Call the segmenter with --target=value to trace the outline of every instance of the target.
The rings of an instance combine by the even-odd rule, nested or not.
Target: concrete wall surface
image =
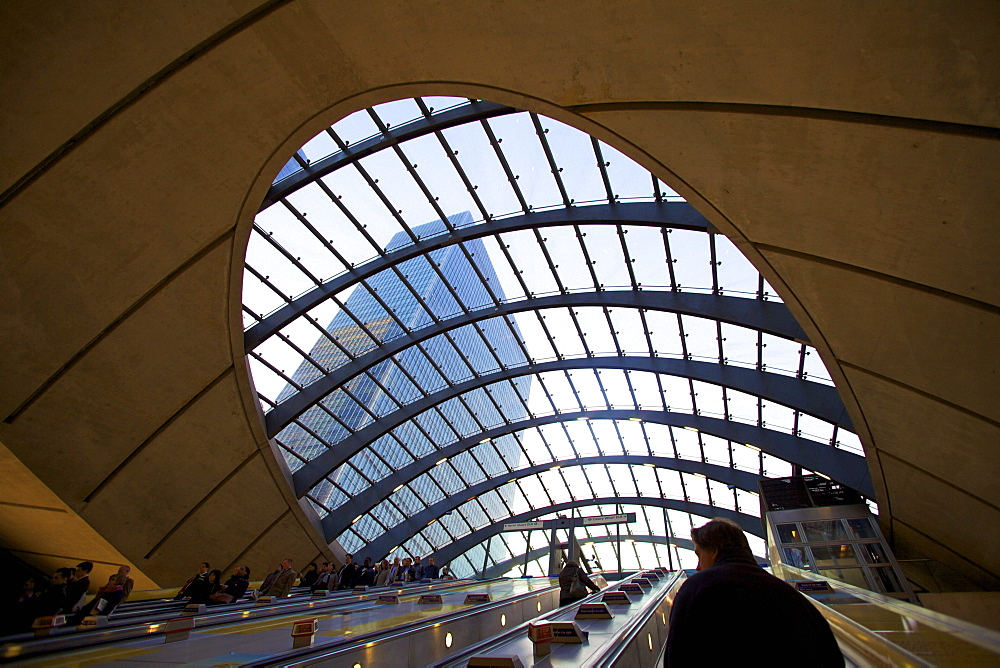
[[[9,0],[0,5],[0,142],[0,440],[37,481],[18,503],[1,497],[0,543],[25,558],[98,537],[158,585],[182,582],[200,561],[261,567],[290,554],[299,563],[334,554],[322,539],[315,518],[291,493],[288,471],[266,438],[242,351],[240,304],[243,258],[252,218],[271,180],[296,148],[323,127],[366,105],[414,95],[470,95],[534,110],[589,131],[644,165],[692,203],[741,248],[787,302],[826,362],[864,443],[884,526],[899,553],[939,559],[988,589],[1000,586],[1000,355],[1000,168],[1000,24],[996,2],[688,3],[645,1],[393,3],[326,0],[149,0],[48,3]],[[62,504],[80,520],[70,527],[57,524],[27,545],[21,506]]]

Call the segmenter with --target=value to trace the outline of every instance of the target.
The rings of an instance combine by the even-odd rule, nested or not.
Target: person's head
[[[23,591],[27,592],[34,591],[36,587],[36,580],[33,576],[29,576],[24,582],[22,587]]]
[[[121,565],[118,570],[117,573],[123,581],[128,578],[131,568],[127,565]]]
[[[118,575],[117,573],[110,576],[109,576],[107,584],[110,585],[115,585],[120,584]]]
[[[201,574],[207,574],[210,568],[210,564],[207,562],[202,562],[199,567],[199,573]]]
[[[450,569],[447,565],[442,568],[442,575],[450,575]]]
[[[371,568],[371,558],[367,556],[364,560],[363,564],[364,568]]]
[[[51,581],[51,585],[59,585],[67,583],[71,581],[74,575],[74,569],[65,567],[56,570],[53,574]]]
[[[704,570],[714,565],[719,561],[733,557],[754,558],[745,535],[738,525],[730,520],[723,518],[717,518],[700,527],[693,528],[691,534],[699,560],[697,570]]]
[[[345,558],[345,565],[348,565],[352,563],[353,559],[352,555],[346,553]]]
[[[211,571],[208,575],[208,582],[213,583],[219,583],[221,580],[222,574],[220,570],[216,569]]]
[[[249,566],[245,565],[241,567],[242,573],[240,573],[241,577],[245,578],[249,580],[251,574],[251,570]]]
[[[401,561],[400,557],[398,556],[396,556],[393,561],[393,565],[398,566],[400,565]]]
[[[433,557],[428,557],[428,564],[431,565],[435,565],[435,558]]]
[[[311,562],[307,565],[306,570],[306,572],[310,572],[318,570],[317,569],[317,565],[315,562]]]
[[[420,564],[421,558],[420,556],[416,556],[414,559],[414,564]]]
[[[292,568],[292,563],[293,563],[292,559],[286,558],[280,564],[281,570],[288,570]]]
[[[89,575],[93,569],[93,563],[88,561],[77,564],[75,574],[75,579],[81,579],[89,576]]]

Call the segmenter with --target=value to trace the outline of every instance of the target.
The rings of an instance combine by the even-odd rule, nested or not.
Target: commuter
[[[435,563],[435,557],[428,557],[427,562],[428,562],[424,569],[423,577],[427,579],[438,579],[440,575],[439,574],[439,570]]]
[[[338,573],[339,583],[339,589],[344,590],[353,589],[356,580],[359,574],[359,570],[358,565],[353,562],[352,555],[348,554],[345,557],[345,564]]]
[[[599,587],[594,583],[590,579],[575,561],[567,561],[559,575],[560,593],[560,607],[577,601],[586,597],[589,589],[595,592],[599,591]]]
[[[255,592],[254,598],[260,595],[264,595],[266,590],[268,590],[274,581],[281,573],[283,569],[282,563],[276,564],[275,570],[266,576],[259,589]]]
[[[40,577],[29,576],[25,579],[20,588],[7,603],[0,618],[0,635],[24,632],[29,630],[35,617],[40,616],[37,612],[38,603],[44,594],[44,580]]]
[[[310,588],[312,592],[323,590],[330,590],[330,579],[333,574],[330,562],[322,562],[317,573],[317,578]]]
[[[188,588],[196,581],[203,583],[207,578],[210,568],[210,564],[207,562],[202,562],[199,566],[198,572],[187,580],[175,596],[174,599],[177,600],[186,598],[190,598],[191,594],[187,592]],[[201,586],[199,584],[196,588]]]
[[[399,572],[401,568],[401,562],[400,557],[394,557],[393,563],[389,570],[389,574],[387,578],[387,583],[391,585],[396,582]]]
[[[216,594],[220,589],[222,585],[222,572],[216,569],[209,572],[206,580],[200,582],[196,580],[188,589],[187,592],[190,596],[190,603],[197,604],[208,604],[212,596]]]
[[[387,559],[384,559],[378,564],[375,581],[375,586],[383,586],[388,585],[391,567]]]
[[[265,595],[277,597],[287,597],[290,593],[296,574],[292,567],[292,559],[285,559],[280,564],[281,571],[277,575],[270,583],[266,589],[262,586],[259,592],[261,596]]]
[[[440,580],[456,580],[455,576],[452,574],[450,569],[448,566],[444,566],[441,571],[440,576]]]
[[[394,581],[404,583],[411,582],[413,578],[412,564],[411,559],[408,557],[403,559],[401,564],[396,573]]]
[[[366,557],[358,573],[358,575],[355,581],[355,586],[373,586],[375,582],[375,571],[372,565],[370,557]]]
[[[216,605],[235,602],[240,599],[246,592],[249,585],[250,569],[246,566],[238,566],[234,571],[233,575],[206,601],[206,605]]]
[[[129,577],[130,567],[124,564],[110,577],[105,585],[99,588],[97,593],[91,601],[76,612],[69,620],[71,624],[79,624],[86,617],[91,615],[104,616],[109,616],[117,606],[127,599],[134,586],[134,581]]]
[[[67,607],[67,587],[74,574],[73,568],[63,568],[56,569],[51,578],[49,588],[34,599],[34,609],[32,617],[49,616],[58,614]]]
[[[74,577],[67,586],[66,598],[67,606],[63,608],[63,613],[74,612],[83,607],[88,591],[90,584],[89,574],[93,571],[93,563],[88,561],[78,563],[74,572]]]
[[[311,588],[316,581],[319,575],[319,571],[315,562],[310,562],[305,569],[300,575],[299,582],[299,586],[307,587]]]
[[[419,581],[424,579],[424,568],[421,562],[421,556],[416,556],[411,567],[413,572],[413,581]]]
[[[788,584],[764,571],[756,562],[743,531],[734,523],[725,519],[715,519],[692,531],[699,572],[689,577],[680,588],[672,605],[664,666],[683,667],[709,662],[719,665],[744,665],[778,661],[782,657],[788,661],[806,661],[811,666],[844,666],[844,660],[829,625],[808,599]]]

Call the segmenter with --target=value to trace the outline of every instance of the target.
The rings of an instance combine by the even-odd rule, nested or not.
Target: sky
[[[245,273],[243,300],[248,312],[261,316],[349,268],[299,221],[306,220],[349,264],[360,264],[374,257],[402,227],[359,170],[348,166],[322,178],[326,189],[312,183],[258,214],[248,248],[247,264],[283,293],[279,295],[250,272]],[[759,350],[757,331],[691,316],[649,311],[644,325],[635,309],[553,308],[514,316],[531,356],[538,361],[563,356],[617,355],[616,340],[624,355],[650,356],[647,331],[659,356],[680,358],[685,346],[692,359],[719,362],[720,348],[727,364],[755,368],[759,351],[769,372],[795,376],[800,364],[800,343],[765,334]],[[605,290],[632,289],[630,270],[644,290],[671,290],[663,231],[648,227],[588,225],[581,240],[573,227],[514,232],[484,240],[507,300],[526,299],[516,272],[534,295],[556,294],[560,288],[542,249],[549,253],[559,281],[571,292],[595,290],[590,268]],[[534,381],[528,404],[533,415],[550,414],[554,408],[606,408],[605,392],[612,406],[657,408],[722,417],[756,425],[759,410],[769,427],[829,444],[834,426],[779,405],[731,390],[724,393],[718,386],[669,376],[606,369],[546,373]],[[361,165],[409,227],[438,219],[436,212],[405,166],[412,165],[447,216],[468,210],[476,223],[483,218],[438,137],[432,135],[402,143],[400,151],[384,150],[361,160]],[[574,490],[589,489],[602,493],[663,489],[670,494],[758,514],[756,496],[704,478],[643,467],[617,465],[553,469],[519,482],[514,511],[525,510],[554,493],[571,499]],[[615,451],[690,458],[730,466],[728,442],[705,434],[627,422],[594,421],[547,426],[525,432],[521,442],[529,453],[549,447],[554,461],[580,452]],[[672,271],[682,292],[713,293],[713,268],[722,294],[750,299],[757,297],[760,275],[725,236],[675,229],[668,234]],[[531,117],[525,112],[489,119],[526,201],[536,210],[564,206]],[[523,213],[482,124],[472,123],[443,131],[444,140],[468,176],[489,215],[495,219]],[[329,300],[309,312],[318,326],[303,317],[290,325],[255,349],[249,366],[266,411],[287,382],[268,365],[290,377],[303,359],[294,346],[308,353],[339,307]],[[588,135],[556,121],[538,117],[566,191],[576,207],[609,202],[592,140]],[[654,183],[666,200],[683,201],[675,192],[611,146],[597,143],[617,202],[654,201]],[[688,536],[691,519],[682,512],[636,507],[643,519],[633,532]],[[733,466],[755,472],[763,460],[768,476],[790,475],[789,464],[743,445],[732,449]],[[334,133],[349,146],[379,132],[370,114],[362,110],[332,125]],[[423,115],[414,100],[400,100],[374,108],[380,120],[393,129]],[[634,567],[667,560],[665,547],[628,543],[623,560]],[[329,133],[322,133],[302,147],[301,153],[312,162],[339,150]],[[809,349],[803,364],[808,380],[833,385],[816,351]],[[588,547],[606,567],[617,562],[612,542]],[[425,104],[437,111],[468,101],[453,98],[423,98]],[[839,447],[863,454],[855,435],[838,430]],[[511,551],[524,550],[526,535],[506,535]],[[307,269],[303,272],[268,241],[269,236]],[[691,565],[694,554],[682,549],[670,556]],[[350,221],[343,208],[363,224],[371,242]],[[772,288],[763,284],[768,300],[781,301]],[[763,541],[752,540],[755,553],[764,554]],[[337,296],[342,304],[350,292],[352,287]],[[246,327],[256,320],[245,312]]]

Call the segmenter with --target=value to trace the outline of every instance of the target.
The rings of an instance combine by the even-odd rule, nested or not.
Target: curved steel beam
[[[539,516],[592,505],[643,505],[676,510],[708,518],[723,517],[733,520],[747,533],[762,538],[764,534],[760,518],[719,507],[673,499],[649,497],[600,497],[601,498],[575,500],[535,509],[507,518],[505,522],[513,523],[531,520]],[[395,547],[401,545],[432,520],[441,517],[444,513],[434,514],[430,511],[440,504],[435,504],[425,511],[421,512],[370,542],[364,549],[364,556],[380,555],[379,560]],[[445,564],[490,537],[503,531],[503,523],[491,523],[435,551],[433,555],[440,564]]]
[[[523,554],[497,563],[487,568],[485,572],[485,579],[501,577],[513,568],[523,564],[526,558],[531,561],[548,555],[550,548],[548,546],[531,550],[527,555]],[[627,538],[636,542],[668,545],[672,544],[687,550],[694,550],[693,541],[684,538],[630,534]],[[618,536],[599,536],[583,539],[587,543],[599,543],[614,542],[618,541]],[[439,564],[443,567],[448,564]],[[760,557],[756,557],[760,562]]]
[[[610,464],[641,465],[652,464],[656,467],[696,474],[748,491],[756,491],[759,476],[751,473],[730,468],[696,461],[665,457],[632,455],[604,455],[560,460],[517,469],[491,478],[450,495],[446,499],[430,507],[442,507],[445,513],[480,495],[497,488],[511,481],[544,472],[556,466],[563,467]],[[396,485],[389,487],[388,479],[383,479],[338,508],[321,521],[327,542],[333,540],[352,524],[352,518],[367,514],[372,508],[391,494]],[[434,452],[435,458],[439,458],[440,452]]]
[[[335,369],[288,398],[267,414],[268,433],[271,438],[314,404],[356,376],[410,347],[442,334],[485,319],[551,308],[596,306],[640,309],[672,312],[707,318],[758,330],[781,337],[806,342],[806,335],[783,303],[706,294],[660,291],[619,290],[555,295],[504,303],[439,321],[385,343]]]
[[[271,186],[259,210],[263,210],[306,185],[345,166],[393,145],[463,124],[519,112],[518,109],[486,101],[476,101],[426,117],[422,117],[361,141],[350,147],[314,162]]]
[[[636,202],[562,208],[491,220],[425,239],[373,259],[349,270],[301,295],[263,319],[244,333],[245,351],[248,352],[289,323],[307,312],[328,298],[355,284],[399,263],[457,243],[507,232],[544,227],[595,224],[666,227],[707,232],[715,230],[705,218],[686,202]]]
[[[484,439],[495,439],[508,434],[559,422],[588,418],[594,420],[640,420],[651,423],[684,428],[689,427],[713,436],[739,443],[751,443],[765,453],[812,471],[818,471],[870,498],[875,495],[865,457],[782,432],[717,418],[659,411],[624,409],[599,409],[536,417],[496,427],[444,446],[388,475],[354,496],[322,521],[327,538],[339,535],[349,525],[351,518],[367,513],[399,486],[408,483],[434,467],[439,460],[449,458],[473,448]],[[301,470],[292,476],[298,498],[304,496],[317,481],[300,476]],[[697,468],[689,471],[708,475],[705,469]],[[705,466],[698,462],[680,460],[695,466]]]
[[[296,474],[309,480],[316,481],[401,424],[445,401],[486,385],[517,377],[557,370],[589,369],[593,368],[641,371],[679,376],[715,384],[765,398],[850,429],[850,420],[835,388],[796,378],[722,364],[656,357],[596,357],[553,360],[484,374],[442,389],[405,405],[343,439],[308,463]],[[266,415],[268,434],[277,433],[280,413],[275,409]]]
[[[680,548],[694,551],[694,542],[689,539],[651,535],[630,534],[627,539],[636,542],[668,545],[672,544]],[[525,562],[525,555],[523,554],[497,563],[486,569],[484,579],[502,577],[513,568]],[[527,553],[527,560],[531,561],[548,555],[550,547],[546,546],[532,550]],[[585,543],[601,543],[614,542],[618,541],[618,536],[598,536],[585,538]],[[753,555],[759,564],[768,564],[768,558],[757,555]],[[603,572],[613,572],[605,568]],[[439,564],[443,567],[448,564]]]

